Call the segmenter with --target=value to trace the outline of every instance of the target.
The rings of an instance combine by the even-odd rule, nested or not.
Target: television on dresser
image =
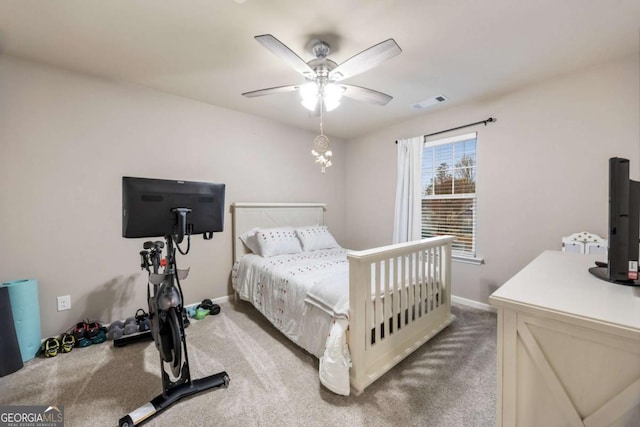
[[[628,159],[615,157],[609,159],[608,249],[606,266],[601,264],[588,270],[595,276],[611,282],[625,285],[640,286],[640,281],[638,277],[638,267],[640,240],[640,181],[630,180],[630,163]]]
[[[212,232],[223,232],[224,220],[224,210],[225,184],[202,182],[132,177],[124,176],[122,180],[122,236],[128,238],[179,236],[178,243],[182,240],[183,236],[202,234],[206,239],[211,238]]]

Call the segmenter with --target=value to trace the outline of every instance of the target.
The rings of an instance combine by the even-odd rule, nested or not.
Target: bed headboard
[[[241,202],[243,203],[232,203],[233,229],[233,261],[235,261],[248,252],[244,244],[240,241],[239,236],[251,229],[257,227],[269,228],[274,227],[291,226],[324,225],[324,217],[325,203],[261,203]]]

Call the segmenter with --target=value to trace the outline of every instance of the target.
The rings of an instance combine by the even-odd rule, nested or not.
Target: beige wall
[[[478,217],[478,252],[487,262],[481,266],[454,263],[454,295],[486,303],[488,295],[544,249],[560,249],[560,236],[587,229],[606,236],[607,158],[618,155],[632,159],[632,177],[640,179],[640,82],[639,57],[635,56],[546,81],[509,94],[428,114],[345,143],[332,137],[335,164],[326,175],[320,174],[308,152],[314,133],[291,129],[275,122],[135,86],[103,80],[2,56],[0,60],[0,251],[0,281],[38,278],[43,338],[60,332],[84,317],[107,321],[132,315],[138,307],[145,307],[145,275],[139,271],[138,253],[144,240],[121,238],[121,179],[123,175],[221,182],[227,183],[227,206],[233,201],[324,201],[329,205],[325,219],[342,245],[358,249],[391,243],[396,165],[395,140],[436,131],[493,116],[499,121],[486,127],[479,126]],[[193,269],[184,286],[186,303],[228,295],[231,258],[231,217],[227,209],[226,230],[210,242],[194,239],[191,252],[180,264]],[[55,297],[71,294],[72,310],[57,313]]]
[[[140,273],[138,253],[145,239],[125,239],[121,237],[121,179],[123,175],[218,182],[227,184],[226,205],[235,201],[322,201],[327,203],[326,220],[339,241],[344,241],[345,191],[345,143],[332,137],[335,164],[325,175],[321,174],[309,152],[315,134],[289,128],[271,121],[131,85],[98,79],[3,56],[0,62],[0,282],[32,277],[38,279],[43,338],[59,333],[84,318],[108,321],[132,316],[137,308],[145,306],[146,274]],[[183,284],[186,303],[230,295],[229,276],[232,259],[231,242],[231,217],[227,209],[224,232],[207,242],[195,237],[189,256],[179,258],[181,267],[191,266],[191,275]],[[70,311],[57,312],[55,296],[71,294],[72,307]]]
[[[630,158],[633,178],[640,179],[640,83],[639,56],[630,57],[545,81],[509,94],[428,114],[348,142],[347,147],[347,245],[357,250],[390,243],[392,239],[396,165],[395,140],[442,130],[492,117],[499,119],[495,124],[462,130],[458,134],[478,130],[478,253],[487,263],[481,266],[453,263],[453,295],[486,303],[489,295],[542,251],[548,249],[559,250],[561,236],[584,230],[607,236],[608,158],[614,156]]]

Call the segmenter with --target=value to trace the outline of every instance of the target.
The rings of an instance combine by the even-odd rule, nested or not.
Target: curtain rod
[[[495,122],[498,120],[492,117],[489,117],[489,118],[485,120],[456,127],[441,131],[436,132],[429,134],[424,135],[424,138],[426,142],[426,138],[432,136],[452,131],[462,129],[467,127],[474,126],[480,124],[484,124],[486,127],[487,123],[490,123]],[[395,143],[399,142],[396,139]]]

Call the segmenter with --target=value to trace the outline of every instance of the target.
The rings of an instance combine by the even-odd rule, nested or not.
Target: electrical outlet
[[[70,295],[65,295],[67,296],[61,296],[57,297],[57,310],[60,311],[68,310],[71,308],[71,304]]]

